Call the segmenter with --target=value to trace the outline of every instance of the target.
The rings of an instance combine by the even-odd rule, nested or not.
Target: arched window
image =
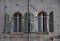
[[[47,32],[47,13],[43,11],[44,12],[40,12],[38,15],[38,32]]]
[[[21,28],[22,18],[21,14],[18,12],[14,14],[14,32],[21,32]]]
[[[28,13],[25,13],[24,22],[25,28],[25,32],[28,32],[28,27],[30,27],[30,32],[34,32],[34,15],[31,13],[30,12],[28,16]],[[29,21],[28,20],[29,18]],[[28,24],[29,23],[29,26]]]

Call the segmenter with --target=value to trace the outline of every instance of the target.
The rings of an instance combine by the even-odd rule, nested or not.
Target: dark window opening
[[[15,13],[14,16],[14,32],[21,32],[21,28],[22,18],[20,13]]]

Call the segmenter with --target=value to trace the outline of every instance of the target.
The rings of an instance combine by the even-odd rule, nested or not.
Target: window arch
[[[43,12],[38,13],[38,32],[47,32],[47,13],[45,11],[41,11]]]
[[[25,13],[24,22],[25,28],[25,32],[28,32],[28,27],[30,27],[30,32],[34,32],[34,17],[33,13],[29,13],[29,14],[28,16],[28,13]],[[29,24],[31,26],[28,26],[28,22]],[[27,17],[29,16],[29,18]],[[29,21],[27,20],[29,19]]]
[[[18,12],[13,15],[14,17],[14,32],[21,32],[21,27],[22,19],[22,15]]]

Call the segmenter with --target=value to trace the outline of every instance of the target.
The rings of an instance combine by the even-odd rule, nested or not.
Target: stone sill
[[[30,34],[49,34],[49,32],[30,32]],[[29,34],[26,32],[25,32],[25,33]]]
[[[24,34],[24,32],[10,32],[11,35],[19,35]]]
[[[31,33],[25,32],[11,32],[6,34],[16,35],[27,34],[49,34],[49,32],[29,32]]]

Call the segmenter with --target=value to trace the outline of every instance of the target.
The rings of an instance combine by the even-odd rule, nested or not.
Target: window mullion
[[[17,15],[17,32],[19,32],[19,15]]]
[[[41,27],[43,33],[43,15],[41,15]]]

